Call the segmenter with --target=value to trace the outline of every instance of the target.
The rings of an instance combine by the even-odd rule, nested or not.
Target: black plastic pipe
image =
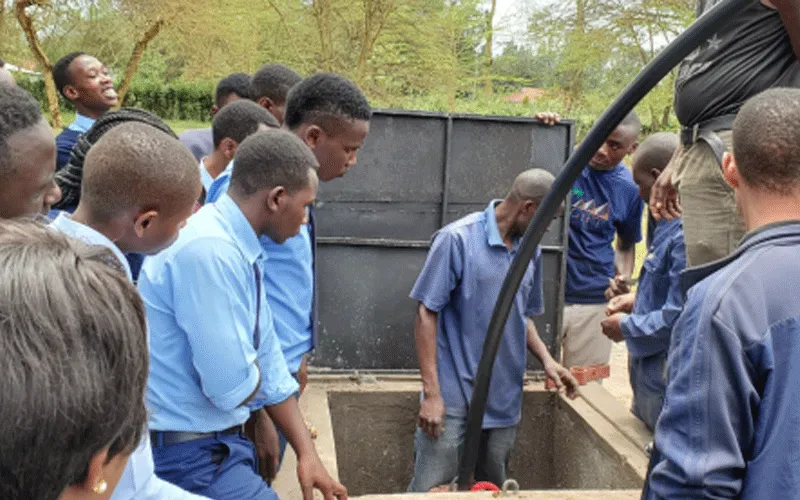
[[[478,455],[482,426],[493,366],[511,308],[525,271],[547,227],[583,169],[600,146],[634,107],[677,65],[696,48],[720,29],[743,7],[760,0],[726,0],[699,18],[644,68],[597,121],[585,139],[571,156],[527,228],[517,253],[506,276],[491,319],[476,377],[468,417],[464,447],[457,479],[459,491],[468,489],[473,481]]]

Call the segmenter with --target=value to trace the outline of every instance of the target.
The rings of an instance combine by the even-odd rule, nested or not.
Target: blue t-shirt
[[[439,230],[434,236],[429,254],[410,296],[438,314],[437,333],[437,364],[440,387],[448,416],[466,419],[474,382],[495,303],[511,263],[519,248],[519,239],[509,251],[498,230],[494,209],[499,200],[494,200],[485,211],[471,214]],[[483,421],[483,429],[509,427],[518,424],[521,415],[522,391],[527,349],[526,318],[541,315],[544,311],[541,253],[539,248],[527,268],[506,325],[492,374],[488,401]]]
[[[573,187],[570,220],[565,301],[571,304],[598,304],[606,302],[604,293],[615,274],[614,262],[615,252],[612,244],[616,234],[624,242],[632,244],[640,242],[642,238],[641,225],[643,202],[631,173],[623,163],[606,172],[586,166]]]

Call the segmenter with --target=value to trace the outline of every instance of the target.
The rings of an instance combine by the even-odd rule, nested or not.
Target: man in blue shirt
[[[669,380],[662,412],[656,427],[655,444],[643,499],[666,499],[735,498],[745,500],[800,498],[800,417],[797,411],[800,389],[800,305],[796,290],[800,281],[800,206],[800,89],[772,89],[750,99],[740,110],[733,126],[733,156],[726,154],[723,161],[723,177],[735,191],[737,206],[748,232],[733,254],[722,260],[689,269],[681,276],[686,304],[673,329],[668,365]]]
[[[61,58],[53,67],[53,76],[58,91],[73,104],[77,112],[75,121],[66,128],[57,136],[56,141],[58,152],[56,170],[63,168],[69,161],[72,150],[81,134],[86,133],[100,116],[118,104],[118,97],[114,87],[112,78],[107,67],[94,57],[81,52],[73,52]]]
[[[664,220],[657,222],[648,243],[649,252],[643,263],[636,294],[630,293],[614,297],[610,302],[607,312],[609,316],[602,323],[603,333],[614,342],[626,341],[629,357],[629,376],[633,393],[632,412],[647,425],[650,430],[654,430],[662,405],[666,384],[666,366],[672,328],[682,308],[682,299],[680,289],[680,274],[686,267],[685,249],[680,218],[670,221]],[[659,133],[647,138],[637,150],[633,159],[633,175],[643,200],[649,200],[650,190],[663,169],[667,166],[679,144],[678,137],[671,133]]]
[[[42,115],[40,105],[28,92],[16,86],[0,86],[0,218],[30,217],[38,214],[47,215],[51,206],[61,198],[61,191],[54,181],[56,150],[52,130]]]
[[[493,200],[484,212],[476,212],[448,225],[434,234],[427,260],[410,295],[419,302],[415,325],[415,336],[423,387],[419,423],[415,438],[415,464],[409,492],[426,492],[437,486],[450,483],[456,476],[466,428],[468,406],[472,396],[473,385],[493,308],[505,276],[518,249],[520,238],[555,179],[542,169],[532,169],[519,174],[505,200]],[[520,419],[527,347],[540,359],[549,378],[553,379],[559,388],[566,385],[569,397],[577,397],[577,382],[568,371],[554,360],[539,337],[532,319],[544,312],[541,251],[537,250],[535,258],[529,263],[508,321],[492,375],[488,402],[483,422],[482,445],[475,479],[501,485],[506,481],[506,469],[515,438],[516,426]]]
[[[239,145],[245,138],[259,130],[264,130],[268,128],[280,128],[278,121],[264,108],[249,100],[239,100],[226,106],[216,114],[212,123],[213,145],[214,149],[209,155],[202,158],[199,167],[204,193],[208,193],[215,179],[225,171],[229,172],[232,168],[232,161]]]
[[[635,151],[641,126],[638,116],[633,112],[627,116],[596,153],[573,186],[567,259],[567,273],[562,333],[564,365],[568,367],[609,364],[612,342],[602,334],[600,324],[604,318],[610,282],[616,291],[625,279],[632,275],[635,261],[635,244],[642,240],[641,225],[643,204],[631,173],[621,160]],[[616,249],[611,245],[616,235]]]
[[[357,162],[357,152],[368,134],[371,109],[366,98],[357,86],[345,78],[335,74],[320,73],[304,80],[292,88],[287,99],[284,127],[297,135],[311,148],[320,164],[319,180],[328,181],[342,176]],[[299,380],[301,393],[307,381],[307,355],[316,346],[316,335],[315,230],[314,207],[309,208],[309,219],[298,234],[279,245],[267,236],[261,238],[262,249],[270,256],[270,271],[264,273],[264,286],[269,304],[273,311],[275,326],[289,370]],[[206,203],[213,202],[227,191],[231,173],[223,172],[215,181],[206,198]],[[276,466],[280,463],[286,443],[282,438]]]
[[[119,126],[105,134],[92,148],[86,156],[83,172],[82,197],[74,213],[61,212],[51,225],[55,229],[87,244],[103,246],[111,250],[118,260],[110,265],[124,270],[128,278],[132,280],[131,270],[123,252],[131,252],[152,255],[169,246],[177,238],[178,232],[189,216],[200,189],[199,176],[191,156],[177,140],[151,126],[139,123],[128,123]],[[145,431],[143,440],[133,453],[112,496],[112,500],[124,500],[203,499],[156,477],[149,436]]]
[[[238,100],[247,99],[249,95],[250,76],[245,73],[239,72],[231,74],[219,81],[215,91],[215,102],[210,111],[212,117],[215,117],[217,113],[227,105]],[[214,151],[214,143],[212,131],[212,127],[201,129],[192,129],[184,131],[178,139],[186,146],[199,162]]]
[[[259,475],[255,445],[243,435],[243,425],[252,417],[259,431],[271,418],[286,435],[298,455],[298,473],[305,500],[312,500],[312,487],[317,487],[329,498],[346,498],[346,490],[329,476],[320,461],[293,395],[299,387],[287,368],[272,322],[272,315],[262,283],[263,273],[271,272],[273,256],[264,252],[258,239],[267,235],[278,245],[298,233],[316,193],[318,164],[311,151],[292,133],[273,129],[252,134],[239,146],[229,194],[193,215],[173,246],[145,262],[139,284],[146,306],[150,331],[151,363],[147,397],[157,475],[186,489],[220,500],[237,500],[277,498]]]

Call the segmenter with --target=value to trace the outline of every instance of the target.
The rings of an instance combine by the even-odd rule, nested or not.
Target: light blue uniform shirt
[[[256,311],[258,300],[255,264],[262,270],[269,264],[261,249],[257,236],[239,208],[230,197],[224,195],[218,202],[205,206],[192,216],[176,241],[170,248],[146,260],[138,284],[145,303],[150,333],[151,362],[147,393],[151,429],[162,431],[214,432],[243,424],[254,409],[283,402],[298,390],[298,384],[289,373],[273,326],[271,314],[262,285],[258,328],[260,339],[259,347],[255,348]],[[246,406],[240,405],[257,387],[260,371],[261,381],[256,397]]]
[[[71,130],[76,131],[80,133],[85,133],[92,127],[96,120],[85,116],[80,114],[81,113],[76,113],[76,117],[74,121],[67,127]]]
[[[205,204],[213,203],[220,199],[227,191],[230,183],[230,179],[234,164],[233,159],[225,169],[211,184],[207,190]]]
[[[313,216],[309,216],[309,224],[302,226],[299,234],[287,240],[282,244],[277,244],[267,236],[261,236],[262,249],[269,257],[270,266],[262,271],[267,299],[272,310],[274,324],[288,368],[293,374],[298,372],[303,356],[312,350],[315,344],[315,331],[312,319],[314,294],[313,242],[312,238],[313,224]],[[228,190],[233,162],[215,181],[208,193],[206,203],[212,202]]]
[[[438,314],[437,335],[437,362],[440,387],[448,416],[465,419],[491,316],[504,279],[519,246],[519,238],[509,251],[499,232],[494,209],[499,200],[495,200],[482,212],[476,212],[450,224],[434,234],[426,262],[409,296]],[[506,326],[493,370],[483,429],[516,426],[521,416],[522,392],[527,350],[526,318],[540,315],[544,312],[541,252],[539,248],[527,267]]]
[[[157,478],[155,472],[149,433],[145,432],[141,443],[132,454],[116,488],[110,500],[169,500],[192,499],[201,500],[207,498],[192,494],[172,484]],[[125,257],[112,241],[92,228],[72,220],[69,214],[62,211],[50,225],[56,230],[88,245],[94,245],[106,247],[112,251],[126,271],[127,275],[131,280],[131,272]]]
[[[204,164],[205,157],[199,161],[199,167],[201,179],[201,182],[207,194],[208,193],[215,179],[211,175],[206,168]]]

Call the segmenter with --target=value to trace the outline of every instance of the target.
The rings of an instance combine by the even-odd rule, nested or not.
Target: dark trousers
[[[208,497],[215,500],[277,500],[278,496],[263,480],[258,473],[258,463],[255,447],[243,433],[226,435],[218,433],[217,436],[164,446],[158,434],[152,440],[154,462],[157,476],[190,492]]]

